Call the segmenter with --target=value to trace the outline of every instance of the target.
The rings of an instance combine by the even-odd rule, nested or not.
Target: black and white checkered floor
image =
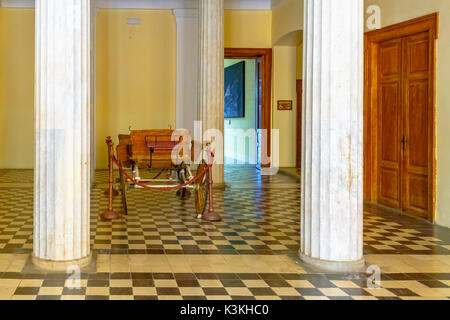
[[[129,215],[115,222],[104,222],[97,217],[107,207],[107,197],[103,194],[107,179],[107,171],[97,171],[91,201],[91,245],[97,257],[96,272],[82,274],[79,289],[71,289],[66,273],[37,274],[22,272],[33,247],[33,170],[0,170],[0,299],[181,299],[389,299],[446,298],[450,296],[450,234],[447,229],[434,226],[422,221],[366,205],[364,219],[364,251],[367,261],[381,266],[381,289],[367,288],[367,274],[339,275],[316,274],[304,269],[297,259],[300,239],[299,214],[300,182],[288,175],[262,176],[252,167],[226,167],[226,177],[229,188],[214,191],[215,206],[224,219],[220,222],[210,223],[195,219],[193,199],[179,200],[173,192],[156,192],[144,190],[128,190]],[[114,199],[115,210],[122,211],[120,196]]]

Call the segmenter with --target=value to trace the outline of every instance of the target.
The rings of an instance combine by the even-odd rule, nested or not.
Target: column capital
[[[92,10],[92,15],[94,19],[97,17],[101,8],[99,7],[93,6],[91,10]]]
[[[177,24],[183,20],[186,19],[198,19],[199,17],[199,13],[198,9],[173,9],[173,13],[176,19]]]

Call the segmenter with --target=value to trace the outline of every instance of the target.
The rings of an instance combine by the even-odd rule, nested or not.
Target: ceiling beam
[[[188,9],[197,8],[198,0],[93,0],[95,8],[110,8],[133,9]],[[271,0],[225,0],[225,9],[232,10],[271,10]],[[1,0],[1,7],[20,8],[33,8],[36,0]]]

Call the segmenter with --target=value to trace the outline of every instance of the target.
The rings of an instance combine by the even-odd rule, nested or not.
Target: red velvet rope
[[[154,177],[153,178],[153,179],[157,179],[164,171],[164,169],[162,170]]]
[[[172,187],[151,187],[147,185],[140,183],[132,178],[123,168],[118,162],[114,155],[112,155],[112,159],[113,161],[119,169],[125,176],[128,180],[132,181],[135,185],[139,186],[145,189],[151,190],[170,191],[178,190],[194,183],[204,175],[212,166],[212,164],[208,164],[206,168],[197,174],[194,178],[187,182],[183,184]]]

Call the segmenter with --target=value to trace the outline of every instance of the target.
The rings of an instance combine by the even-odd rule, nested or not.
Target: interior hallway
[[[41,273],[33,271],[29,257],[32,252],[33,230],[33,170],[0,170],[0,299],[318,299],[448,299],[450,295],[450,233],[447,229],[432,225],[424,221],[366,206],[364,217],[364,252],[367,265],[378,265],[382,270],[380,289],[367,288],[367,274],[324,274],[305,268],[298,260],[300,222],[298,218],[300,183],[290,175],[260,176],[254,168],[226,167],[226,178],[230,188],[215,191],[215,204],[224,220],[216,224],[194,219],[192,199],[180,202],[173,192],[164,193],[141,190],[129,190],[129,217],[118,221],[106,222],[99,220],[99,214],[106,206],[107,198],[103,193],[107,180],[106,171],[97,171],[91,199],[91,246],[97,257],[96,265],[81,272],[81,289],[70,289],[72,282],[66,273]],[[120,210],[120,197],[116,197],[114,206]]]

